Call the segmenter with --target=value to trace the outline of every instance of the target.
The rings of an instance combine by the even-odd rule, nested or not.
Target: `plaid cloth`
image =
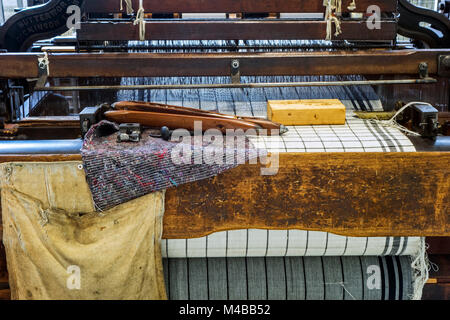
[[[243,144],[234,137],[227,141],[226,139],[220,144],[206,141],[202,138],[202,143],[195,143],[195,139],[189,139],[189,145],[184,140],[178,143],[166,141],[160,138],[150,137],[151,131],[147,130],[143,131],[141,141],[137,143],[118,143],[115,132],[119,129],[116,124],[106,121],[102,121],[90,129],[85,138],[81,153],[88,184],[92,193],[94,203],[97,210],[102,211],[153,192],[212,177],[258,157],[267,155],[267,151],[255,149],[250,141],[244,138]],[[190,156],[183,161],[178,157],[185,147],[189,150]],[[207,155],[211,155],[208,159]]]

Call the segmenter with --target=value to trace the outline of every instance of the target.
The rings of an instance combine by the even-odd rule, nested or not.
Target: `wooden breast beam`
[[[414,153],[324,153],[280,154],[278,175],[270,176],[261,176],[261,165],[243,165],[213,178],[184,185],[167,190],[163,238],[196,238],[218,231],[248,228],[275,229],[296,229],[326,231],[348,236],[450,236],[450,168],[450,152],[418,152]],[[80,156],[36,156],[19,157],[0,157],[0,162],[23,161],[58,161],[81,160]]]

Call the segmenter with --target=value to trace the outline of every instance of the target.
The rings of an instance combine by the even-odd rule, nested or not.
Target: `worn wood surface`
[[[449,169],[450,165],[450,153],[330,153],[280,154],[280,166],[278,174],[273,176],[261,176],[259,165],[244,165],[213,178],[184,185],[167,191],[164,233],[164,238],[191,238],[203,236],[218,231],[247,228],[292,229],[322,230],[352,236],[450,236],[450,217],[449,213],[450,189]],[[0,156],[0,162],[19,161],[66,161],[81,160],[81,155],[31,155],[27,156]]]
[[[259,166],[242,166],[210,179],[180,186],[167,191],[164,224],[164,238],[190,238],[203,236],[218,231],[247,228],[321,230],[349,236],[450,236],[450,181],[449,177],[450,153],[315,153],[309,154],[280,154],[280,170],[276,176],[261,176]]]
[[[172,13],[176,12],[189,13],[250,13],[279,12],[306,12],[311,13],[324,12],[325,8],[322,1],[300,0],[223,0],[219,1],[215,0],[172,0],[168,1],[152,0],[144,0],[143,5],[146,12],[159,13]],[[87,1],[84,6],[85,12],[102,13],[115,13],[124,12],[124,10],[120,10],[120,2],[108,0],[96,0],[94,1]],[[397,11],[397,0],[378,0],[377,4],[383,12]],[[370,0],[358,0],[357,7],[359,12],[365,12],[368,7],[374,3]],[[347,7],[351,2],[351,0],[344,0],[342,3],[342,8],[344,12],[348,11]],[[139,7],[139,0],[132,0],[133,7],[136,11]]]
[[[11,300],[11,293],[9,289],[4,289],[6,290],[0,290],[0,300]]]
[[[13,162],[46,162],[69,161],[82,161],[81,155],[77,154],[72,155],[68,154],[42,155],[36,154],[34,155],[0,155],[0,163]]]
[[[450,237],[426,237],[426,242],[429,246],[428,252],[431,254],[436,255],[450,255]]]
[[[146,31],[145,36],[146,40],[249,40],[294,40],[298,39],[321,40],[326,38],[327,21],[283,21],[277,20],[257,21],[253,20],[201,21],[189,21],[177,20],[173,21],[149,20],[146,24]],[[110,23],[89,21],[81,23],[81,28],[77,32],[77,40],[82,41],[95,41],[110,40],[115,41],[140,40],[139,27],[130,22],[122,22]],[[397,24],[393,21],[382,21],[379,29],[369,30],[365,21],[345,21],[341,23],[342,34],[333,36],[333,40],[373,41],[378,40],[391,41],[397,36]]]
[[[429,250],[429,260],[433,263],[437,265],[439,269],[437,270],[432,269],[429,274],[430,280],[434,282],[425,286],[422,299],[425,300],[450,300],[450,254],[433,254],[432,250]],[[427,239],[427,242],[430,243],[430,239]],[[441,241],[444,239],[438,239]],[[431,243],[429,248],[431,249]]]
[[[430,254],[430,251],[428,251],[429,256],[428,257],[430,262],[432,262],[438,268],[432,268],[429,274],[429,278],[435,280],[436,283],[446,283],[450,284],[450,255],[446,254]]]
[[[375,75],[397,75],[406,74],[418,76],[418,65],[422,62],[427,62],[430,75],[436,74],[438,70],[438,55],[450,54],[450,49],[442,50],[373,50],[322,52],[249,53],[194,53],[190,54],[172,53],[106,53],[102,54],[92,53],[70,54],[66,53],[50,54],[49,59],[51,67],[51,77],[128,77],[163,76],[167,77],[176,76],[230,76],[230,62],[238,58],[240,62],[240,70],[241,76],[286,75],[350,75],[354,74]],[[19,54],[0,54],[0,63],[1,77],[10,78],[35,78],[39,76],[37,63],[38,53],[21,53]]]

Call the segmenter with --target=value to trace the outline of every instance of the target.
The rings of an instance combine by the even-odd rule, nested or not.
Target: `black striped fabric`
[[[353,300],[408,300],[413,293],[413,272],[411,268],[411,258],[407,256],[396,256],[374,257],[269,257],[225,258],[195,258],[185,259],[181,258],[163,259],[165,279],[168,297],[172,300]]]
[[[162,257],[167,258],[239,257],[302,256],[374,256],[397,255],[414,255],[420,248],[422,239],[418,237],[346,237],[324,232],[295,230],[271,230],[243,229],[217,232],[202,238],[186,239],[165,239],[161,240]]]

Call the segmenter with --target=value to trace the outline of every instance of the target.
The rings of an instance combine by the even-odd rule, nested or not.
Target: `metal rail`
[[[14,155],[47,154],[79,154],[82,146],[83,141],[80,139],[76,139],[72,140],[22,140],[0,141],[0,155]]]
[[[128,85],[92,86],[57,86],[35,87],[34,91],[81,91],[104,90],[139,90],[168,89],[193,89],[228,88],[263,88],[286,87],[304,87],[327,86],[342,86],[365,85],[386,85],[417,84],[430,84],[437,83],[437,80],[433,78],[424,78],[422,79],[410,79],[388,80],[372,80],[350,81],[323,81],[301,82],[268,83],[231,83],[199,84],[185,84],[163,85]]]

